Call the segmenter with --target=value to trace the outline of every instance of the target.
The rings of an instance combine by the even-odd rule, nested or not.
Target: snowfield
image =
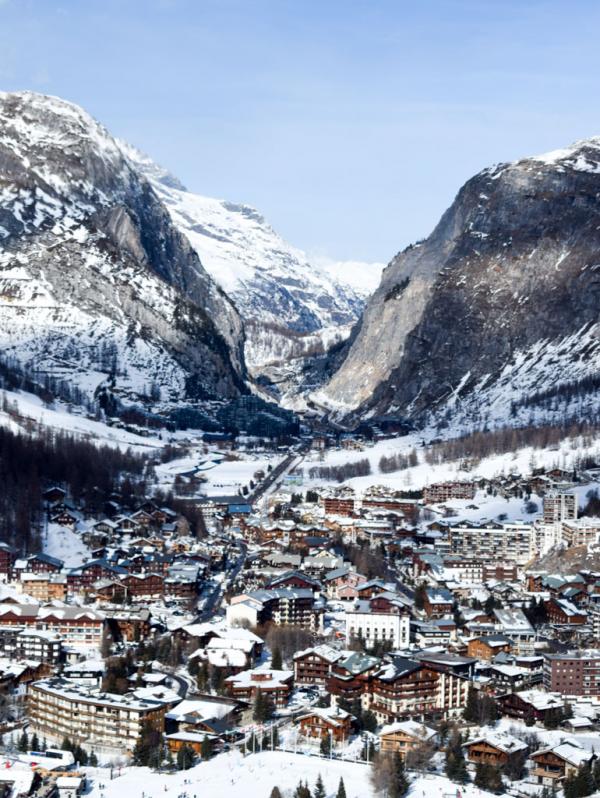
[[[47,405],[37,396],[24,392],[3,391],[2,395],[9,405],[8,411],[0,409],[0,426],[7,427],[13,431],[30,433],[31,422],[46,428],[63,431],[82,439],[90,440],[99,444],[115,447],[125,450],[129,448],[136,453],[145,453],[161,449],[164,445],[163,441],[155,437],[145,437],[87,418],[78,407],[71,413],[65,404],[58,402],[51,406]]]
[[[291,798],[299,781],[307,780],[311,790],[321,773],[328,798],[335,798],[340,778],[344,779],[347,798],[375,798],[369,779],[370,767],[365,765],[275,751],[242,756],[238,751],[220,755],[189,770],[167,775],[154,773],[146,768],[131,768],[122,776],[112,781],[106,781],[102,790],[95,782],[87,795],[92,798],[181,798],[269,798],[272,788],[277,785],[285,798]],[[458,787],[443,777],[431,775],[414,779],[408,794],[413,798],[479,798],[492,795],[471,785]]]
[[[485,457],[472,467],[462,460],[430,465],[425,460],[424,442],[432,437],[431,433],[423,432],[385,440],[359,450],[332,449],[323,454],[314,452],[306,457],[302,465],[304,472],[304,487],[338,484],[319,478],[309,479],[310,468],[325,466],[335,466],[367,459],[371,466],[371,475],[349,479],[343,483],[361,491],[372,485],[377,484],[397,490],[415,490],[445,480],[468,480],[478,477],[486,478],[513,473],[526,474],[537,468],[551,468],[556,466],[571,469],[579,458],[589,456],[600,457],[600,440],[595,440],[588,446],[579,438],[563,440],[559,447],[543,449],[525,447],[513,452]],[[382,456],[401,454],[408,455],[412,449],[416,450],[419,461],[418,465],[391,473],[385,474],[379,472],[379,462]]]
[[[70,529],[53,523],[48,523],[43,549],[46,554],[64,561],[66,567],[74,568],[80,565],[90,557],[90,552],[87,546],[84,544],[79,535]]]

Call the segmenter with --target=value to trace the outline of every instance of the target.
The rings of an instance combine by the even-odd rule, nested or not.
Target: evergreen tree
[[[478,692],[471,684],[468,689],[467,700],[463,713],[463,717],[466,721],[473,722],[478,722],[478,712],[479,708],[478,703]]]
[[[280,647],[274,647],[272,654],[272,660],[271,665],[272,669],[277,670],[282,670],[282,655]]]
[[[195,757],[194,752],[192,748],[185,743],[177,752],[177,766],[179,770],[186,770],[192,767]]]
[[[98,760],[97,756],[93,750],[91,751],[89,758],[89,765],[92,767],[97,767],[98,765]]]
[[[423,610],[426,596],[426,587],[424,583],[419,583],[416,588],[414,592],[414,605],[417,610]]]
[[[476,767],[475,784],[482,789],[497,793],[503,792],[504,788],[499,768],[490,764],[482,763],[478,763]]]
[[[40,747],[40,744],[39,739],[37,733],[34,732],[31,738],[30,745],[31,750],[34,751],[39,751]]]
[[[141,766],[150,766],[157,750],[161,748],[162,738],[160,732],[157,731],[149,721],[145,721],[142,725],[141,731],[133,751],[133,755],[134,763]]]
[[[278,786],[274,786],[270,794],[270,798],[282,798],[282,795],[280,790]]]
[[[313,798],[326,798],[326,792],[323,783],[322,778],[320,773],[319,774],[315,786],[313,793]]]
[[[336,798],[346,798],[346,793],[343,778],[340,778],[340,780],[336,796]]]
[[[460,783],[466,783],[469,779],[462,747],[462,735],[455,731],[447,743],[446,752],[445,773],[450,780]]]
[[[20,737],[17,745],[18,751],[23,752],[27,752],[29,749],[29,741],[28,736],[26,731],[23,731]]]
[[[409,787],[409,783],[405,773],[404,762],[398,751],[395,751],[393,758],[393,783],[389,792],[390,798],[400,798],[406,794]]]
[[[205,735],[202,741],[201,746],[201,757],[203,761],[205,761],[211,758],[213,753],[211,740]]]
[[[321,755],[325,756],[329,756],[332,750],[332,746],[331,737],[329,734],[325,734],[321,739],[320,747],[320,751]]]

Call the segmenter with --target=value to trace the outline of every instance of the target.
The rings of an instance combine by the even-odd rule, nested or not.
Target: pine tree
[[[203,761],[205,761],[211,758],[213,753],[212,748],[212,743],[210,739],[206,734],[202,740],[201,747],[201,757]]]
[[[27,752],[29,749],[29,740],[26,731],[23,731],[19,739],[17,747],[20,752]]]
[[[390,791],[390,798],[400,798],[406,794],[409,787],[409,783],[405,773],[404,762],[398,751],[395,751],[393,759],[393,780]]]
[[[271,667],[275,670],[282,670],[282,655],[281,650],[278,646],[273,649],[272,656]]]
[[[31,738],[30,745],[31,750],[36,752],[39,751],[40,745],[39,739],[37,733],[34,732]]]
[[[282,798],[282,795],[280,790],[278,786],[274,786],[270,794],[270,798]]]
[[[177,766],[179,770],[186,770],[193,766],[195,756],[193,751],[191,747],[185,744],[177,751]]]
[[[321,739],[320,747],[320,751],[321,755],[325,756],[329,756],[332,750],[332,743],[330,734],[325,734]]]
[[[467,700],[463,713],[463,717],[466,721],[473,722],[478,722],[479,710],[478,692],[471,684],[468,689]]]
[[[98,765],[98,761],[97,756],[93,750],[91,751],[89,758],[89,765],[92,767],[97,767]]]
[[[340,780],[336,796],[336,798],[346,798],[346,793],[343,778],[340,778]]]
[[[455,731],[448,742],[446,749],[446,754],[445,773],[450,780],[460,783],[466,783],[469,779],[462,747],[462,735]]]
[[[326,792],[323,783],[322,778],[320,773],[319,774],[315,786],[313,793],[314,798],[326,798]]]

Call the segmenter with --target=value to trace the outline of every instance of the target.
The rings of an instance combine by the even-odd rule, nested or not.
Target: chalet
[[[422,724],[412,720],[408,720],[390,724],[383,727],[379,733],[380,749],[383,752],[398,752],[403,760],[410,751],[426,742],[433,742],[436,738],[436,731]]]
[[[127,570],[120,566],[113,566],[103,559],[91,560],[71,570],[67,574],[67,592],[71,595],[78,592],[84,592],[93,588],[96,581],[114,578],[118,578],[127,574]]]
[[[281,708],[287,703],[293,679],[293,671],[260,668],[244,671],[229,677],[225,680],[226,688],[231,696],[250,705],[254,702],[257,693],[261,692],[272,700],[275,707]]]
[[[549,621],[554,624],[565,625],[581,625],[587,623],[587,612],[578,608],[572,603],[565,599],[550,598],[550,601],[545,602],[545,606],[548,616]]]
[[[367,578],[348,567],[341,567],[328,572],[323,579],[327,595],[331,598],[335,599],[352,600],[358,598],[358,587],[367,582]]]
[[[501,652],[510,653],[512,644],[509,638],[500,635],[487,636],[477,637],[468,641],[467,646],[467,656],[474,657],[480,660],[491,661],[495,656]]]
[[[43,497],[44,501],[50,504],[53,504],[60,501],[64,501],[66,497],[66,491],[61,488],[56,486],[52,486],[43,492]]]
[[[564,704],[562,696],[557,693],[544,692],[538,689],[531,689],[524,691],[506,694],[496,697],[497,704],[501,712],[506,716],[524,720],[529,718],[535,721],[542,722],[552,713],[563,710]]]
[[[383,593],[389,590],[391,586],[378,579],[374,579],[361,583],[356,588],[357,598],[363,600],[370,599]]]
[[[428,617],[441,617],[452,613],[454,599],[449,590],[437,588],[427,588],[425,591],[423,606],[424,610]]]
[[[485,730],[483,734],[463,744],[467,754],[467,759],[476,764],[492,765],[496,767],[503,767],[518,758],[526,756],[528,745],[511,734]]]
[[[318,595],[322,589],[321,583],[317,580],[304,573],[297,571],[289,571],[270,580],[266,586],[267,589],[290,588],[306,589],[311,590],[314,594]]]
[[[344,653],[325,645],[321,645],[295,653],[293,659],[295,684],[299,684],[325,686],[332,672],[333,665],[344,657]]]
[[[150,573],[143,574],[129,573],[120,580],[125,588],[127,595],[133,599],[144,598],[148,599],[159,598],[165,594],[165,580],[162,574]]]
[[[326,691],[334,697],[333,703],[340,699],[351,701],[355,699],[360,699],[363,694],[367,692],[373,674],[379,669],[381,662],[379,658],[366,655],[359,652],[353,652],[339,660],[332,665],[331,675],[326,682]]]
[[[298,716],[297,721],[302,735],[308,738],[329,739],[335,743],[342,743],[348,740],[352,732],[352,724],[353,716],[339,707],[328,707],[326,708],[313,708],[305,714]]]
[[[594,752],[583,748],[574,740],[565,740],[554,746],[541,749],[530,755],[530,759],[533,764],[532,775],[537,779],[537,783],[548,786],[556,786],[567,777],[575,775],[583,765],[589,764],[596,759]]]
[[[33,573],[57,573],[61,571],[64,566],[64,561],[41,552],[26,558],[24,567],[19,569],[24,572]],[[15,562],[15,570],[17,566]]]

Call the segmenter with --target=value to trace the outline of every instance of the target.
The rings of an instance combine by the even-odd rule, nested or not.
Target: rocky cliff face
[[[429,414],[450,409],[466,420],[504,422],[539,391],[559,391],[561,386],[595,376],[600,365],[598,333],[600,286],[600,139],[591,139],[552,153],[486,169],[466,183],[429,238],[397,255],[385,270],[379,287],[370,300],[344,361],[323,390],[313,395],[316,402],[342,418],[391,413],[422,420]]]
[[[109,133],[78,107],[64,101],[30,93],[0,94],[0,343],[3,358],[16,361],[27,370],[71,382],[89,395],[110,376],[116,392],[136,398],[151,389],[167,402],[187,398],[232,398],[245,390],[244,338],[242,323],[236,308],[203,268],[196,252],[175,226],[147,179],[134,168]]]
[[[146,177],[169,212],[175,225],[187,238],[209,273],[234,301],[246,325],[246,362],[254,375],[259,376],[283,363],[288,370],[293,360],[302,361],[336,341],[345,339],[362,312],[367,297],[375,289],[380,271],[378,264],[347,264],[340,275],[310,261],[302,251],[293,247],[277,234],[258,211],[247,205],[207,197],[188,191],[177,179],[146,156],[125,143],[119,144],[134,168]]]

